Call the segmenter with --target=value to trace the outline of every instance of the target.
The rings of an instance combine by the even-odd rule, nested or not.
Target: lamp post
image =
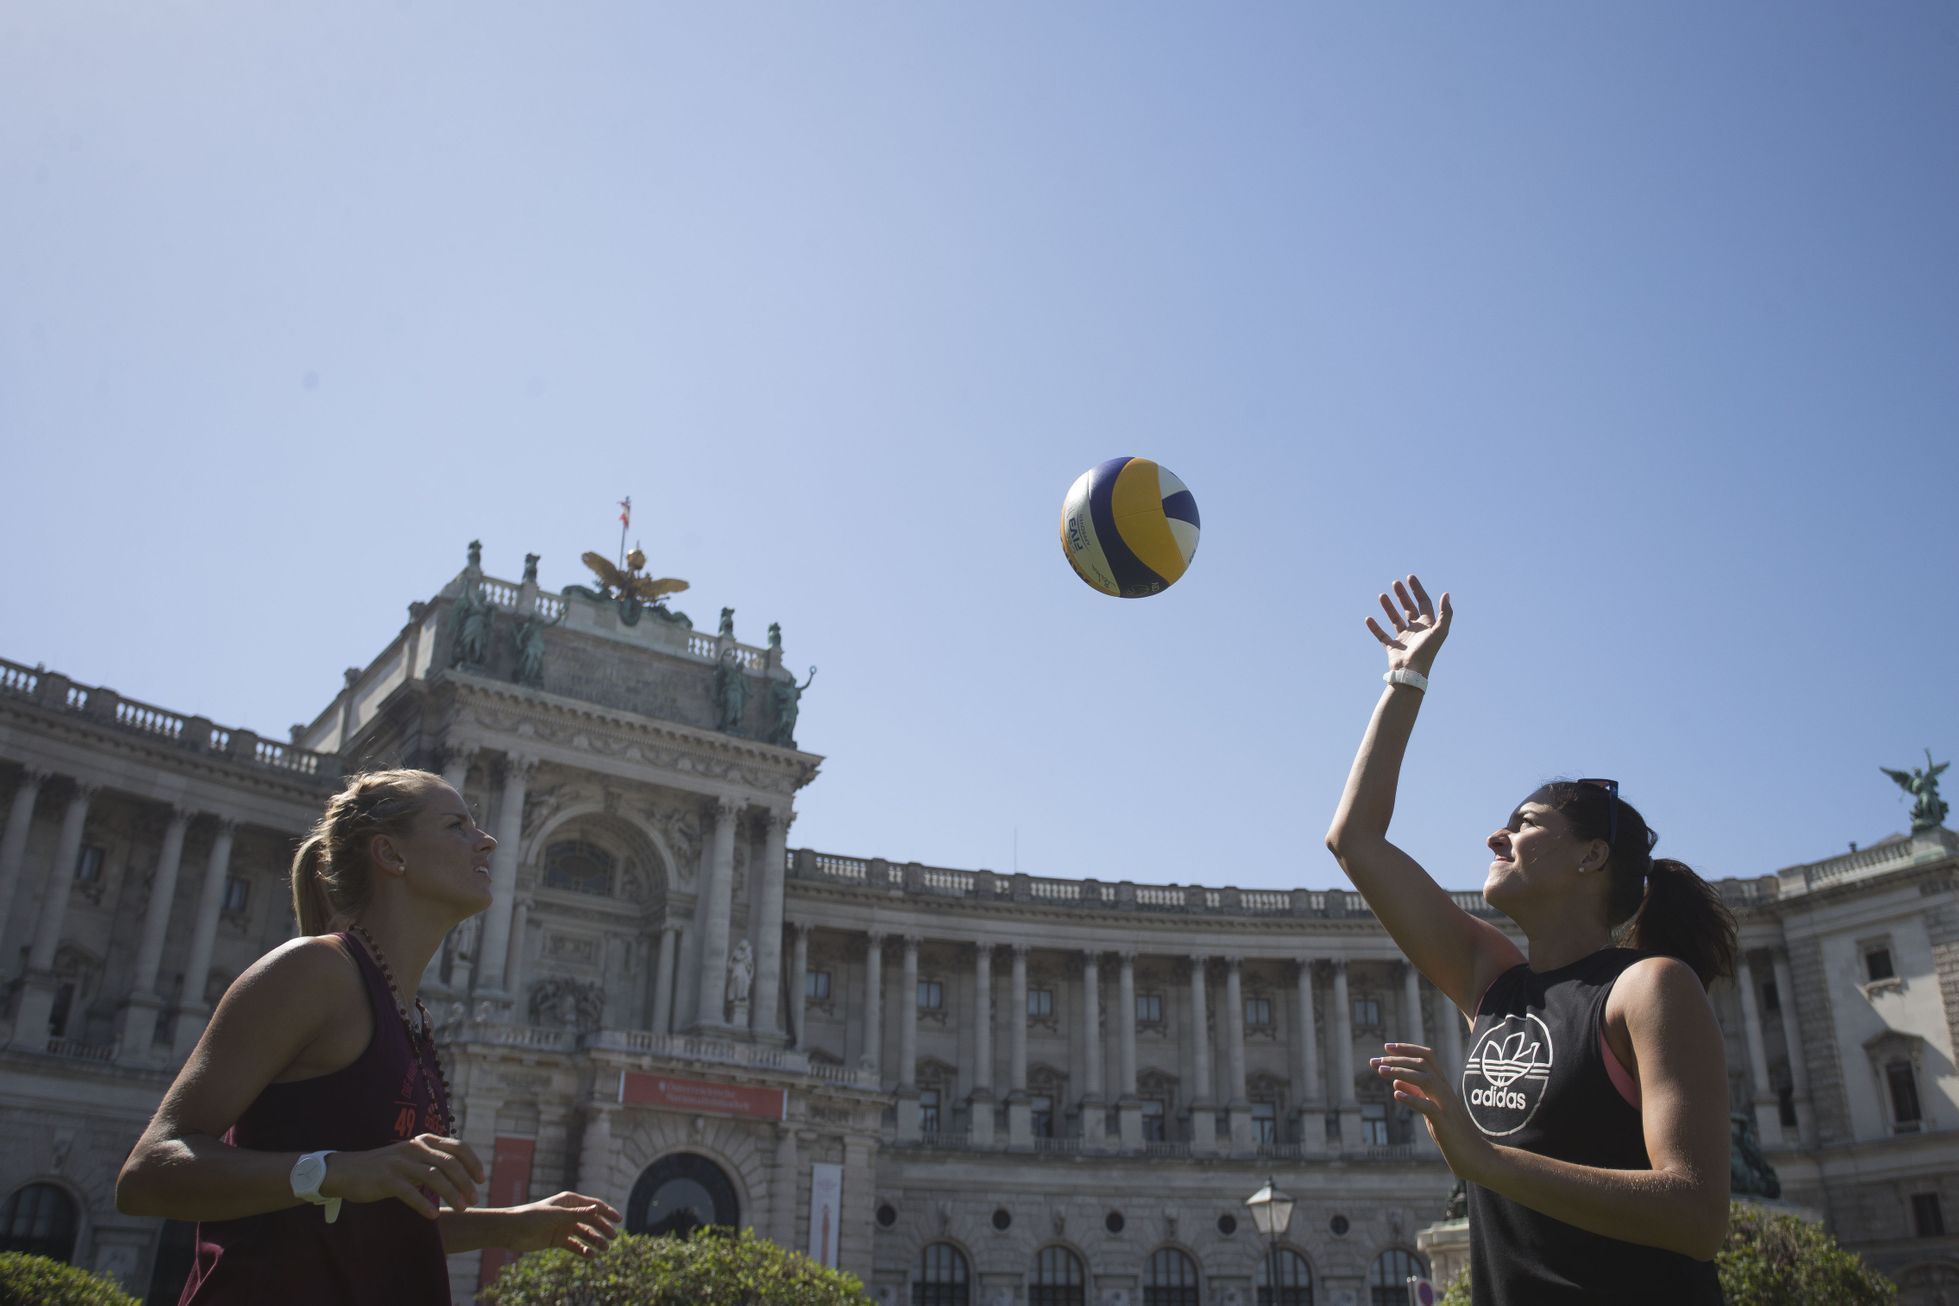
[[[1278,1259],[1278,1238],[1287,1231],[1295,1203],[1294,1199],[1277,1188],[1275,1179],[1268,1178],[1267,1184],[1245,1201],[1257,1230],[1269,1239],[1268,1281],[1270,1306],[1278,1306],[1280,1270]]]

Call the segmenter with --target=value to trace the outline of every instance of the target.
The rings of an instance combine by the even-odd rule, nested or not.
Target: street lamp
[[[1270,1294],[1268,1300],[1275,1306],[1280,1302],[1279,1289],[1278,1239],[1288,1228],[1295,1202],[1291,1196],[1278,1189],[1274,1179],[1268,1178],[1267,1184],[1245,1201],[1245,1205],[1250,1209],[1255,1226],[1269,1241],[1268,1281]]]

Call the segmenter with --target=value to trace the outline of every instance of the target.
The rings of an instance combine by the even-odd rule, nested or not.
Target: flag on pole
[[[627,528],[630,524],[631,502],[630,495],[619,501],[621,511],[619,519],[622,524],[622,528]]]

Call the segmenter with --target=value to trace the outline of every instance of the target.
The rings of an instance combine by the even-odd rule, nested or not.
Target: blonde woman
[[[197,1221],[196,1258],[181,1304],[449,1303],[448,1254],[495,1246],[519,1252],[557,1246],[589,1255],[608,1244],[621,1215],[604,1201],[571,1193],[512,1208],[477,1208],[485,1167],[457,1133],[429,1018],[416,993],[420,977],[450,929],[491,905],[489,861],[496,840],[478,828],[463,798],[440,777],[424,771],[396,770],[357,774],[332,800],[294,859],[291,883],[300,936],[261,958],[232,985],[118,1176],[117,1205],[123,1213]]]

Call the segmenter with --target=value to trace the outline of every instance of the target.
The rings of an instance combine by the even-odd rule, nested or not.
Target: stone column
[[[786,868],[786,836],[795,814],[771,809],[765,813],[765,839],[764,862],[760,878],[757,931],[757,950],[752,1029],[766,1039],[779,1040],[782,1034],[778,1016],[781,981],[782,927]]]
[[[1812,1142],[1815,1136],[1806,1061],[1797,1023],[1795,994],[1786,952],[1778,950],[1772,956],[1780,1019],[1789,1061],[1792,1090],[1797,1121],[1797,1136],[1802,1143]]]
[[[1016,1148],[1031,1147],[1031,1111],[1027,1089],[1027,1022],[1028,1016],[1027,945],[1011,944],[1010,999],[1008,1020],[1009,1036],[1009,1088],[1008,1105],[1009,1145]]]
[[[180,1060],[187,1055],[201,1035],[211,1009],[204,996],[209,976],[236,827],[235,820],[220,815],[206,866],[173,1033],[174,1055]]]
[[[452,742],[446,745],[442,778],[459,794],[466,796],[464,788],[471,763],[478,750],[478,745],[472,742]],[[445,991],[441,976],[444,958],[457,932],[452,930],[451,934],[431,957],[421,979],[420,988],[423,993],[439,993]]]
[[[876,1073],[878,1092],[883,1088],[882,1041],[883,1026],[882,991],[883,944],[886,936],[878,931],[867,935],[865,970],[865,1002],[862,1065]]]
[[[512,922],[504,966],[505,983],[514,1001],[518,1003],[524,1019],[528,1020],[528,1006],[524,1001],[524,979],[523,954],[533,900],[527,896],[518,899],[513,908]]]
[[[1445,997],[1442,1004],[1443,1009],[1440,1018],[1440,1045],[1438,1052],[1442,1068],[1452,1084],[1458,1083],[1463,1061],[1462,1040],[1464,1025],[1457,1007]]]
[[[492,855],[491,869],[493,902],[484,914],[476,977],[478,995],[505,996],[507,953],[513,912],[528,781],[537,763],[534,758],[514,753],[506,756],[496,833],[497,846]]]
[[[1106,1138],[1106,1103],[1103,1093],[1103,1076],[1106,1053],[1102,1038],[1100,1005],[1099,954],[1092,950],[1084,951],[1082,966],[1082,1027],[1081,1044],[1084,1056],[1083,1095],[1080,1104],[1084,1143],[1092,1149],[1100,1146]]]
[[[1406,1042],[1428,1047],[1420,988],[1420,974],[1412,964],[1404,962],[1400,964],[1403,992],[1403,1022]]]
[[[1141,1105],[1138,1093],[1136,1049],[1136,1001],[1134,975],[1135,952],[1131,951],[1119,952],[1117,1028],[1118,1056],[1118,1118],[1119,1136],[1125,1149],[1133,1149],[1141,1145]]]
[[[186,830],[193,813],[187,808],[172,806],[165,830],[157,866],[153,876],[132,978],[132,991],[125,1009],[118,1055],[120,1062],[141,1064],[152,1058],[151,1048],[162,1000],[156,989],[163,943],[174,900]]]
[[[900,1019],[900,1064],[897,1080],[901,1091],[914,1090],[916,1086],[916,1044],[918,1001],[918,956],[921,939],[914,934],[903,937],[902,968],[902,989],[899,1001]]]
[[[976,1146],[991,1147],[995,1132],[993,1079],[994,1075],[991,945],[983,941],[975,946],[974,967],[974,1056],[973,1089],[969,1098],[969,1137]]]
[[[584,1107],[586,1118],[578,1165],[578,1192],[609,1201],[625,1196],[614,1183],[613,1168],[614,1154],[611,1119],[615,1107],[611,1103],[587,1102]]]
[[[771,1183],[769,1190],[774,1241],[781,1247],[794,1249],[798,1247],[796,1240],[798,1205],[800,1193],[799,1151],[795,1125],[786,1121],[777,1124]]]
[[[49,773],[35,767],[26,767],[23,772],[12,799],[4,835],[0,835],[0,930],[12,919],[12,904],[23,866],[26,844],[38,795]]]
[[[1190,1096],[1191,1141],[1194,1149],[1200,1153],[1214,1150],[1216,1141],[1215,1084],[1212,1068],[1207,1006],[1206,971],[1209,957],[1201,954],[1190,956],[1191,1039],[1194,1083]]]
[[[672,1032],[675,995],[675,980],[680,950],[680,934],[678,924],[665,923],[661,926],[658,958],[656,965],[651,1030],[655,1035],[666,1035]]]
[[[1234,1150],[1248,1150],[1252,1147],[1250,1105],[1247,1093],[1244,1011],[1240,958],[1232,956],[1226,959],[1226,983],[1228,1076],[1229,1098],[1227,1104],[1230,1142]]]
[[[792,962],[789,984],[793,1046],[806,1049],[808,1043],[806,1025],[809,925],[793,921],[789,926],[792,936]]]
[[[89,807],[100,786],[78,781],[66,805],[53,862],[50,867],[28,955],[27,969],[16,1013],[13,1041],[36,1050],[43,1050],[50,1036],[49,1026],[57,989],[52,969],[63,926]]]
[[[702,934],[695,1026],[716,1031],[726,1027],[726,998],[735,836],[742,809],[740,802],[724,798],[716,802],[708,873],[700,907]]]
[[[1334,1019],[1332,1068],[1335,1079],[1331,1096],[1339,1111],[1342,1150],[1359,1151],[1362,1144],[1354,1075],[1352,1016],[1347,963],[1343,958],[1332,961]]]
[[[1325,1098],[1320,1066],[1319,1043],[1314,997],[1313,962],[1301,959],[1297,964],[1296,987],[1296,1101],[1299,1137],[1305,1149],[1311,1152],[1323,1151],[1325,1143]]]
[[[1767,1064],[1754,979],[1746,951],[1738,948],[1736,952],[1735,985],[1739,996],[1749,1061],[1752,1102],[1760,1140],[1765,1149],[1782,1147],[1783,1141],[1779,1113],[1767,1071]]]

